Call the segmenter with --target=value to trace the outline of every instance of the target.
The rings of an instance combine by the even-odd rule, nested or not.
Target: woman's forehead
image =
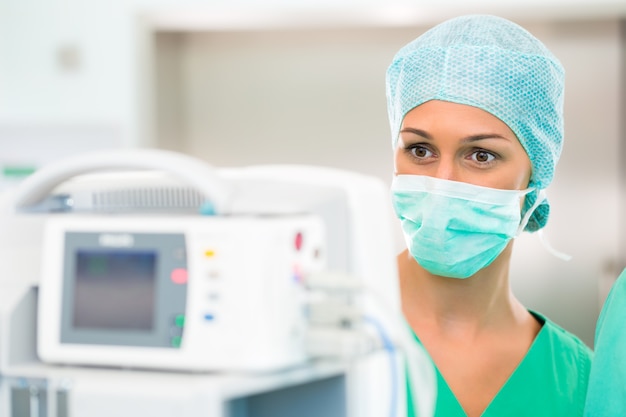
[[[488,112],[479,108],[467,105],[438,100],[431,100],[416,107],[409,111],[404,118],[402,124],[401,129],[409,128],[428,129],[453,132],[463,135],[494,134],[511,138],[516,138],[514,133],[507,124],[495,116]]]

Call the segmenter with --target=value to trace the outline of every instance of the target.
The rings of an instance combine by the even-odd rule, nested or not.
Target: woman
[[[509,281],[509,269],[514,237],[523,230],[536,231],[545,226],[550,209],[542,191],[550,184],[562,148],[563,122],[563,70],[557,59],[532,35],[514,23],[492,16],[463,16],[436,26],[398,52],[387,72],[387,98],[395,155],[395,175],[392,187],[394,208],[401,222],[408,249],[398,257],[403,312],[417,340],[429,354],[437,370],[438,391],[436,416],[582,416],[592,353],[582,342],[537,312],[528,311],[513,295]]]

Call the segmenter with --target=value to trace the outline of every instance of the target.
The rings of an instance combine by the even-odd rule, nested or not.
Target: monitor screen
[[[175,279],[179,271],[187,271],[185,234],[179,233],[132,233],[125,231],[88,231],[82,232],[66,231],[64,237],[62,284],[60,301],[61,317],[60,339],[62,343],[98,345],[141,346],[178,348],[182,341],[184,317],[186,311],[187,281]]]
[[[78,329],[125,330],[151,331],[154,326],[154,317],[157,268],[157,255],[156,251],[140,250],[92,250],[78,249],[75,253],[75,282],[73,306],[73,326]]]

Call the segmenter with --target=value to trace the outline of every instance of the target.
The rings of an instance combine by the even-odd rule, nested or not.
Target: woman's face
[[[511,129],[501,120],[487,112],[472,106],[434,100],[425,103],[408,112],[402,124],[399,138],[395,153],[395,174],[423,175],[499,189],[525,189],[528,185],[531,173],[531,163],[524,149]]]

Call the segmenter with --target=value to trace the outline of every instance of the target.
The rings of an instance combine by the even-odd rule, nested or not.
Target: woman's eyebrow
[[[462,142],[469,143],[486,139],[503,139],[509,141],[512,139],[496,133],[486,133],[484,134],[480,134],[468,136],[462,139]]]
[[[510,140],[512,139],[497,133],[483,133],[467,136],[462,139],[463,142],[473,142],[482,140],[487,139],[499,139]],[[409,133],[417,135],[429,140],[433,140],[433,136],[426,131],[416,128],[408,127],[402,129],[399,133]]]
[[[433,138],[429,133],[425,131],[420,129],[407,127],[408,128],[404,128],[399,132],[402,133],[411,133],[422,137],[429,140],[432,140]]]
[[[497,133],[484,133],[482,134],[477,134],[468,136],[463,138],[461,142],[469,143],[487,139],[501,139],[511,141],[512,139],[506,136],[501,135]],[[400,133],[409,133],[417,135],[422,137],[428,140],[434,140],[433,136],[427,132],[421,129],[409,127],[401,129]]]

